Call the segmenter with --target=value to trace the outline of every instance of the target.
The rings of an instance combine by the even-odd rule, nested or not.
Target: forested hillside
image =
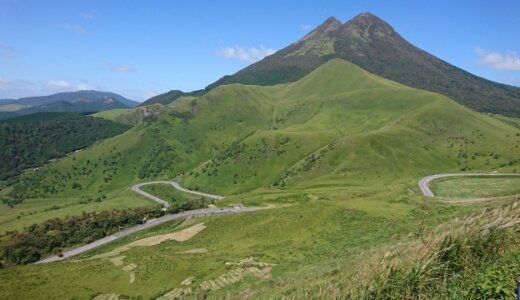
[[[49,160],[61,157],[70,152],[82,149],[100,140],[117,135],[127,130],[129,126],[103,119],[75,113],[40,113],[32,115],[16,118],[0,122],[0,180],[5,180],[19,174],[22,170],[39,166]]]

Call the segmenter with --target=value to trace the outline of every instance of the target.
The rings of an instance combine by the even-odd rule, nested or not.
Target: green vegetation
[[[520,88],[490,81],[462,70],[414,46],[400,36],[389,24],[369,13],[362,13],[344,24],[332,17],[303,38],[258,62],[250,65],[230,76],[225,76],[206,88],[206,91],[225,84],[238,83],[252,85],[271,85],[298,81],[329,60],[339,58],[353,63],[372,73],[409,86],[439,93],[447,96],[462,104],[478,111],[520,117]]]
[[[200,96],[202,95],[207,91],[203,90],[199,90],[186,93],[179,90],[171,90],[169,92],[155,96],[147,100],[140,104],[140,106],[148,106],[154,104],[160,104],[167,105],[174,102],[175,101],[182,97],[191,96]]]
[[[135,125],[142,122],[148,118],[152,118],[165,110],[164,106],[158,104],[142,107],[138,107],[130,109],[118,109],[108,110],[96,113],[94,116],[121,123],[131,125]]]
[[[76,113],[41,113],[17,118],[0,122],[0,180],[5,180],[19,174],[24,169],[37,167],[51,159],[59,158],[71,152],[83,149],[103,139],[117,135],[129,129],[128,126]]]
[[[157,217],[165,213],[159,209],[132,209],[134,210],[105,211],[101,212],[83,213],[80,216],[68,217],[64,219],[56,219],[50,220],[38,225],[34,224],[28,227],[23,232],[9,232],[4,235],[0,244],[0,267],[12,264],[26,264],[34,262],[50,254],[59,252],[66,248],[91,242],[104,237],[119,230],[142,223],[146,217],[150,218]]]
[[[515,176],[513,177],[460,177],[434,181],[430,184],[435,194],[440,197],[463,198],[480,198],[502,196],[520,194],[520,176]]]
[[[471,218],[474,213],[487,209],[478,219],[483,219],[498,204],[492,201],[459,206],[421,197],[416,181],[424,176],[442,172],[512,172],[519,169],[520,129],[513,123],[472,111],[439,94],[413,89],[379,77],[342,60],[331,60],[297,82],[266,87],[235,84],[217,87],[201,97],[186,97],[161,108],[160,112],[136,122],[133,128],[120,135],[46,165],[35,172],[24,172],[18,183],[1,190],[0,195],[10,199],[26,199],[22,204],[0,210],[0,229],[9,230],[30,222],[40,223],[58,216],[81,214],[81,209],[101,210],[113,205],[153,205],[141,197],[131,194],[130,187],[137,182],[166,179],[174,179],[189,188],[227,196],[218,205],[226,206],[241,203],[247,206],[270,206],[271,209],[246,214],[190,219],[181,224],[166,224],[105,246],[75,260],[45,265],[10,266],[0,271],[3,287],[0,298],[41,298],[74,296],[81,299],[109,293],[146,298],[156,297],[176,288],[185,288],[180,282],[195,275],[191,295],[219,298],[244,294],[259,298],[332,298],[335,291],[338,298],[355,292],[351,286],[364,287],[372,278],[357,278],[372,255],[398,246],[415,251],[411,246],[422,243],[422,230],[435,231],[438,225]],[[134,281],[129,280],[129,273],[105,259],[92,259],[92,255],[106,252],[142,237],[169,233],[204,221],[205,229],[185,242],[167,241],[154,246],[133,248],[125,252],[124,266],[133,264]],[[229,273],[243,271],[231,263],[251,258],[269,269],[250,263],[247,267],[261,268],[262,274],[248,273],[237,282],[221,286],[213,291],[204,289],[201,284]],[[189,204],[194,202],[178,198],[169,187],[156,185],[144,188],[167,199]],[[103,196],[107,197],[95,208],[93,200],[80,206],[79,202]],[[27,217],[29,210],[37,210],[37,220]],[[468,250],[468,257],[478,259],[474,252]],[[453,241],[463,234],[450,233]],[[133,110],[112,115],[134,114]],[[503,224],[516,221],[508,218]],[[55,205],[60,208],[46,211]]]
[[[401,265],[390,269],[377,278],[363,297],[370,299],[415,299],[419,298],[434,299],[453,299],[457,298],[478,299],[506,299],[515,297],[516,283],[514,279],[518,276],[518,266],[520,262],[520,249],[517,245],[520,241],[520,235],[516,232],[504,229],[496,229],[483,236],[479,234],[469,234],[462,237],[446,237],[431,254],[409,265]]]
[[[201,197],[193,194],[182,192],[176,189],[172,186],[168,184],[152,184],[150,185],[145,185],[141,187],[141,191],[142,190],[172,203],[180,203],[192,201],[196,201],[201,200]]]

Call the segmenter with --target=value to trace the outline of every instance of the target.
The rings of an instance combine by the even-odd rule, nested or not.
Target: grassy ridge
[[[126,253],[125,263],[137,263],[135,283],[129,283],[128,274],[104,259],[36,266],[14,267],[0,271],[5,287],[2,296],[10,298],[20,296],[37,297],[74,295],[86,299],[97,293],[112,293],[148,297],[180,286],[180,282],[190,276],[197,276],[196,282],[213,279],[230,270],[224,263],[254,256],[260,261],[277,264],[270,269],[272,279],[263,280],[253,276],[245,277],[241,283],[227,286],[208,295],[217,297],[252,290],[260,297],[274,295],[290,295],[301,290],[290,285],[342,273],[344,267],[366,251],[384,248],[399,242],[407,243],[420,226],[432,227],[496,203],[482,203],[476,206],[453,206],[423,200],[416,186],[417,180],[431,173],[468,170],[512,172],[519,167],[520,129],[511,123],[473,112],[438,94],[412,89],[376,76],[344,61],[332,60],[298,82],[270,87],[246,86],[235,84],[218,87],[202,97],[184,99],[178,104],[163,107],[161,113],[140,120],[129,132],[42,168],[43,175],[24,173],[27,188],[12,186],[1,193],[9,194],[17,190],[27,196],[60,201],[81,196],[95,198],[105,195],[104,203],[120,203],[122,208],[136,203],[123,201],[124,197],[152,205],[130,194],[129,188],[133,183],[155,179],[176,179],[186,187],[227,195],[219,204],[272,205],[274,209],[249,214],[191,220],[184,225],[204,221],[207,228],[192,239],[182,243],[171,241],[152,247],[132,249]],[[6,210],[0,210],[3,230],[20,226]],[[145,234],[172,232],[175,226],[166,224]],[[40,214],[40,220],[62,214],[63,208]],[[176,252],[202,248],[209,250],[204,254],[180,254]],[[274,286],[280,287],[279,294],[267,292]],[[107,251],[120,244],[104,247]],[[37,199],[27,201],[37,206]],[[74,274],[88,274],[80,278]],[[46,191],[45,186],[56,188]]]

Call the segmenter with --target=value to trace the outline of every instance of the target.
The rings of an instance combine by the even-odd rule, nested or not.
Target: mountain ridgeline
[[[88,90],[83,91],[67,92],[44,96],[21,98],[17,100],[11,100],[7,99],[0,102],[0,119],[4,119],[19,116],[45,112],[95,112],[120,108],[129,108],[137,106],[138,102],[133,101],[114,93]]]
[[[175,101],[124,134],[106,141],[101,145],[66,158],[20,180],[26,183],[14,187],[10,196],[17,199],[75,194],[74,183],[79,182],[91,188],[83,192],[93,196],[100,191],[109,192],[145,179],[166,178],[177,178],[192,190],[203,187],[205,191],[227,195],[245,192],[264,187],[311,186],[318,182],[329,186],[364,185],[366,181],[377,180],[385,190],[385,182],[391,182],[396,178],[408,178],[412,181],[432,172],[482,170],[503,168],[512,170],[520,161],[516,148],[520,142],[520,131],[512,125],[470,110],[439,94],[411,88],[370,73],[344,60],[332,59],[298,81],[286,85],[258,86],[235,84],[219,86],[202,96]],[[116,120],[122,118],[112,114],[106,117]],[[108,161],[105,165],[91,163],[97,161]],[[48,186],[57,186],[52,191]]]
[[[137,108],[102,112],[95,116],[136,124],[131,129],[31,171],[23,172],[14,183],[1,189],[0,234],[5,233],[0,244],[8,264],[0,273],[5,283],[0,295],[2,299],[74,297],[91,299],[100,295],[124,294],[134,298],[153,299],[177,289],[185,279],[196,274],[197,280],[189,286],[194,296],[220,299],[245,288],[255,288],[256,298],[268,299],[294,296],[295,288],[273,295],[274,287],[294,283],[301,292],[310,273],[322,280],[345,282],[352,278],[337,272],[349,270],[358,274],[362,268],[352,269],[353,261],[365,264],[364,253],[385,253],[392,243],[407,245],[414,241],[415,232],[425,224],[438,224],[455,215],[462,215],[460,206],[443,204],[421,197],[416,181],[423,176],[444,172],[517,172],[520,168],[520,128],[513,123],[473,111],[440,94],[409,87],[376,75],[342,59],[331,59],[295,82],[270,86],[231,84],[219,86],[199,97],[181,97],[169,105],[155,104],[156,109]],[[79,260],[27,267],[8,265],[33,261],[43,254],[86,242],[114,231],[123,220],[112,213],[104,223],[88,212],[153,205],[131,193],[130,187],[139,182],[173,178],[187,188],[226,196],[215,205],[223,207],[240,203],[249,207],[270,205],[274,208],[251,213],[191,220],[191,224],[204,222],[207,228],[185,243],[170,242],[128,251],[118,258],[123,264],[109,263],[102,254]],[[206,290],[201,282],[229,277],[213,274],[237,274],[228,261],[251,262],[251,257],[261,257],[273,266],[272,281],[253,276],[221,290]],[[142,234],[148,238],[156,234],[163,236],[179,229],[170,223]],[[128,239],[99,251],[124,248]],[[123,266],[138,266],[132,276],[121,270]],[[202,248],[208,252],[193,254],[182,252]],[[24,228],[24,232],[11,234],[5,231]],[[335,299],[322,294],[313,298]],[[134,214],[118,214],[126,220]],[[304,292],[293,297],[306,299]],[[444,265],[435,269],[445,274]],[[456,224],[467,225],[463,219]],[[243,268],[258,267],[252,264]]]
[[[296,81],[309,73],[330,59],[339,58],[349,61],[372,73],[409,86],[443,94],[466,106],[481,112],[494,113],[509,116],[520,116],[520,88],[494,82],[478,77],[452,65],[414,46],[398,34],[388,23],[369,13],[364,13],[343,24],[332,16],[300,40],[252,65],[245,68],[230,76],[225,76],[206,88],[206,92],[220,85],[234,83],[257,85],[271,85]],[[177,93],[170,93],[160,97],[167,104],[181,96]]]

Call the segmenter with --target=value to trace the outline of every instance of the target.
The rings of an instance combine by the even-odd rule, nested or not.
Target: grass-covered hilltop
[[[430,185],[438,197],[424,197],[416,183],[423,177],[439,173],[520,173],[520,119],[477,112],[440,93],[419,89],[376,75],[345,59],[331,58],[296,79],[273,85],[221,84],[201,94],[175,93],[175,102],[162,101],[139,107],[99,112],[81,122],[101,121],[102,138],[81,144],[82,151],[63,150],[56,161],[53,153],[40,153],[42,165],[36,168],[32,158],[20,175],[4,183],[0,192],[0,299],[8,299],[240,299],[496,299],[513,297],[520,256],[520,177],[445,178]],[[180,219],[132,234],[78,256],[47,264],[31,264],[44,258],[171,213],[203,207],[244,207],[265,208],[254,212]],[[225,196],[221,201],[184,193],[163,182],[141,188],[167,201],[171,206],[167,210],[130,190],[139,182],[174,180],[190,190]]]

